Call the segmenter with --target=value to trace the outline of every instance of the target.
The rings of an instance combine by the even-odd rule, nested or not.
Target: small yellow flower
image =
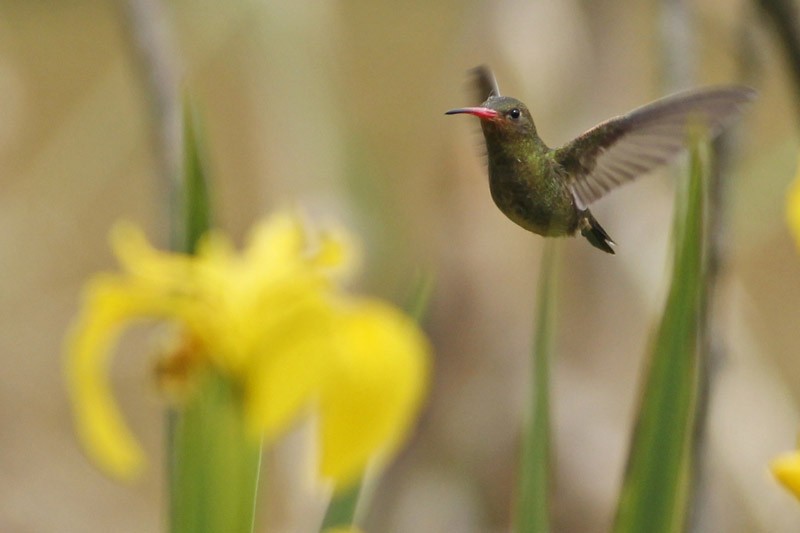
[[[770,466],[773,475],[780,483],[796,497],[800,500],[800,451],[794,451],[782,455],[773,460]]]
[[[789,189],[787,195],[786,214],[788,226],[799,249],[800,247],[800,159],[799,157],[797,174]]]
[[[341,487],[356,480],[370,461],[388,458],[401,443],[420,406],[427,384],[429,360],[428,343],[412,320],[384,302],[350,296],[341,289],[341,282],[354,266],[353,245],[343,232],[310,233],[296,214],[283,212],[256,226],[243,253],[237,254],[225,236],[213,233],[202,242],[196,257],[154,250],[139,230],[124,224],[112,231],[112,243],[123,272],[97,276],[87,286],[83,308],[67,341],[67,378],[78,433],[89,455],[110,473],[125,478],[133,476],[143,463],[143,453],[127,427],[113,399],[108,378],[108,361],[121,331],[138,319],[157,319],[176,324],[179,336],[169,359],[159,366],[165,382],[190,381],[199,371],[211,368],[234,382],[242,393],[242,410],[253,438],[275,439],[299,416],[314,412],[319,423],[319,466],[321,474]],[[193,392],[190,386],[174,388]]]

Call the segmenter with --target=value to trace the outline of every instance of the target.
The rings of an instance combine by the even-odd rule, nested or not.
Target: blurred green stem
[[[168,210],[171,229],[170,236],[174,249],[180,240],[180,233],[177,225],[182,199],[181,193],[182,185],[181,152],[183,143],[181,136],[181,108],[179,86],[179,63],[171,37],[168,14],[163,3],[158,0],[118,0],[123,29],[130,45],[132,63],[143,90],[143,94],[149,107],[150,137],[155,163],[155,173],[160,179],[167,201],[164,206]]]
[[[727,261],[726,252],[727,233],[725,221],[726,175],[731,153],[730,147],[734,141],[730,132],[723,132],[711,145],[706,191],[705,266],[700,298],[698,344],[700,352],[696,416],[694,434],[693,462],[695,466],[693,474],[693,496],[690,507],[687,530],[699,532],[707,530],[706,522],[709,518],[709,501],[712,496],[709,486],[707,428],[707,419],[711,407],[712,391],[720,365],[726,356],[727,348],[724,336],[721,332],[720,318],[713,312],[718,295],[720,275]]]
[[[405,306],[406,312],[419,323],[423,322],[426,316],[429,306],[430,301],[435,284],[435,276],[432,270],[421,270],[417,273],[412,292],[410,297]]]
[[[516,529],[519,533],[545,533],[550,531],[549,492],[551,472],[550,435],[551,431],[550,412],[550,359],[552,358],[555,314],[555,297],[557,282],[557,270],[555,265],[557,261],[558,244],[555,239],[546,239],[543,254],[537,293],[537,315],[535,327],[535,338],[532,353],[532,390],[530,398],[529,417],[525,425],[522,446],[521,468],[519,472]]]
[[[246,434],[242,413],[242,399],[231,383],[210,370],[203,376],[185,405],[168,413],[167,420],[168,473],[170,494],[169,529],[174,533],[250,533],[253,529],[261,450],[260,442]],[[211,203],[204,159],[205,153],[196,116],[188,103],[184,109],[183,133],[181,137],[181,112],[178,84],[179,73],[162,4],[157,0],[119,0],[125,27],[151,112],[153,148],[158,172],[165,187],[172,249],[193,255],[202,237],[212,226]]]
[[[353,525],[357,522],[357,518],[356,513],[362,492],[362,483],[359,483],[354,486],[341,493],[334,495],[326,512],[323,522],[321,530],[324,531],[329,528],[346,527]]]
[[[229,381],[213,372],[209,372],[202,381],[198,391],[175,419],[172,434],[172,467],[170,489],[171,506],[170,529],[171,533],[252,533],[260,463],[260,442],[247,436],[241,407],[242,399]]]
[[[168,429],[170,504],[170,532],[175,533],[250,533],[253,528],[261,453],[260,441],[246,434],[242,410],[243,399],[230,382],[212,371],[208,371],[191,395],[187,404],[169,414]],[[199,120],[188,103],[184,112],[184,178],[181,184],[183,201],[177,229],[182,237],[178,244],[182,252],[194,254],[202,237],[212,226],[210,196]]]

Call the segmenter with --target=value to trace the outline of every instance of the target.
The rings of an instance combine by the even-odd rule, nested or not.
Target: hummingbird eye
[[[518,119],[521,115],[521,111],[517,108],[513,108],[508,112],[508,116],[512,119]]]

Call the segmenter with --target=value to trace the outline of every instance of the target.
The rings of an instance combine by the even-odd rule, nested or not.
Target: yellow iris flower
[[[786,219],[790,230],[799,249],[800,247],[800,161],[799,159],[797,176],[791,185],[787,194],[786,215]]]
[[[255,439],[273,440],[301,415],[314,413],[318,422],[320,474],[340,487],[357,480],[371,460],[388,458],[404,438],[419,409],[427,385],[429,368],[429,345],[413,320],[384,302],[347,295],[340,286],[355,264],[353,245],[344,233],[335,231],[312,233],[295,213],[280,212],[256,227],[242,253],[236,253],[227,239],[216,232],[204,238],[195,257],[153,249],[139,230],[127,224],[115,227],[111,241],[123,272],[96,276],[87,286],[83,308],[67,341],[67,378],[78,434],[89,455],[108,472],[122,478],[132,477],[144,463],[141,448],[127,427],[113,399],[108,376],[108,362],[121,331],[138,319],[159,319],[177,325],[177,348],[164,366],[185,370],[185,386],[202,371],[212,369],[233,382],[241,393],[241,408],[248,429]],[[186,386],[187,395],[199,392]]]
[[[771,462],[770,468],[774,477],[788,490],[796,497],[800,500],[800,451],[794,451],[782,455],[778,457]]]

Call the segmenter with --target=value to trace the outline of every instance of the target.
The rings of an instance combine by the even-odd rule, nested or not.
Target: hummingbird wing
[[[472,69],[474,90],[475,102],[476,105],[480,104],[492,97],[500,96],[499,88],[495,77],[491,69],[487,65],[482,65]]]
[[[722,128],[739,115],[744,105],[755,97],[755,91],[745,87],[730,86],[682,92],[662,99],[600,124],[555,151],[554,156],[568,174],[568,182],[580,208],[584,208],[618,186],[633,180],[668,162],[685,148],[690,129],[696,126],[705,127],[711,136],[718,134]]]

